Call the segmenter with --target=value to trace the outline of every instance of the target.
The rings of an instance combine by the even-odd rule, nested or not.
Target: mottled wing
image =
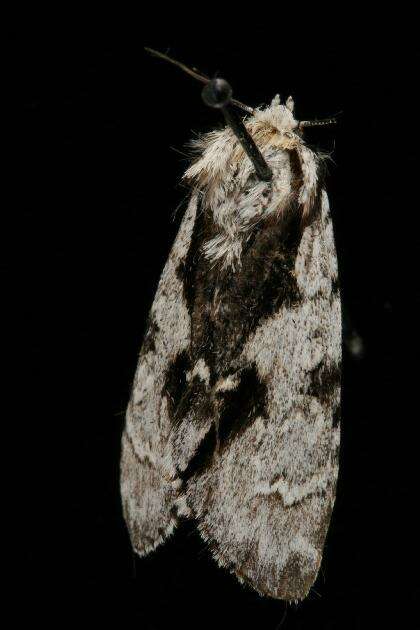
[[[341,345],[341,313],[337,277],[337,263],[327,194],[319,189],[312,216],[305,228],[296,213],[281,221],[272,218],[256,227],[243,252],[240,269],[234,274],[211,268],[202,258],[184,279],[189,283],[192,341],[189,354],[184,357],[190,380],[183,396],[178,395],[178,406],[171,417],[177,429],[173,438],[173,456],[183,480],[183,509],[197,518],[200,531],[209,543],[218,562],[263,594],[292,601],[305,597],[317,575],[334,499],[338,466]],[[211,237],[211,220],[206,221],[203,214],[198,232],[206,237]],[[188,439],[193,430],[196,441]],[[180,381],[173,373],[169,380]]]
[[[190,241],[196,213],[197,197],[193,196],[184,217],[177,237],[161,277],[155,299],[151,309],[148,328],[141,351],[126,417],[126,424],[122,440],[121,475],[121,487],[124,514],[134,549],[140,554],[148,553],[171,533],[176,523],[173,507],[179,484],[174,478],[174,468],[168,440],[171,429],[169,415],[170,399],[162,394],[169,365],[189,347],[191,327],[190,318],[184,299],[182,284],[178,274],[179,267],[190,247]]]

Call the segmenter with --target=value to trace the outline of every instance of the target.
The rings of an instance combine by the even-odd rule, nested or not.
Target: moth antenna
[[[145,50],[152,55],[159,58],[164,60],[178,67],[191,76],[197,80],[207,85],[211,80],[210,78],[194,69],[190,68],[184,64],[172,58],[165,54],[145,46]],[[254,114],[254,109],[240,102],[235,99],[231,99],[231,103],[237,107],[245,111],[250,114]]]
[[[270,181],[272,178],[272,172],[248,131],[240,118],[230,109],[230,104],[233,103],[232,96],[232,89],[229,83],[220,77],[209,81],[202,90],[202,98],[206,105],[213,108],[220,109],[224,116],[226,122],[231,128],[241,144],[244,150],[253,164],[257,175],[262,181]]]
[[[325,126],[330,125],[337,124],[337,119],[336,117],[333,117],[329,118],[325,118],[327,119],[301,121],[298,126],[300,128],[320,126]]]

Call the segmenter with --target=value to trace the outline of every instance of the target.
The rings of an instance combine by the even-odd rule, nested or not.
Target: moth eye
[[[303,137],[303,126],[302,128],[299,121],[297,121],[292,128],[294,133],[299,136],[302,137]]]

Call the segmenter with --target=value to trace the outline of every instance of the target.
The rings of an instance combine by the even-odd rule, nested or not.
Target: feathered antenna
[[[328,118],[319,120],[312,120],[300,121],[298,127],[300,128],[320,126],[325,126],[330,125],[337,124],[337,118],[335,117],[330,117],[332,118]],[[341,113],[343,112],[338,112]]]

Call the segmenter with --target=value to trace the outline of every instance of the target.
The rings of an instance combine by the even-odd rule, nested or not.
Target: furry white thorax
[[[274,214],[279,216],[294,200],[301,207],[303,216],[309,212],[317,192],[317,164],[320,158],[307,147],[297,131],[298,123],[290,110],[291,103],[282,106],[278,95],[267,108],[257,110],[244,123],[273,172],[272,182],[258,180],[252,163],[245,153],[237,138],[229,127],[208,133],[192,143],[192,148],[200,154],[183,176],[202,194],[202,208],[212,212],[215,223],[221,231],[203,245],[204,255],[211,261],[221,261],[224,266],[239,267],[243,243],[255,223]],[[295,151],[300,163],[301,177],[298,187],[294,181],[290,158],[290,151]]]

